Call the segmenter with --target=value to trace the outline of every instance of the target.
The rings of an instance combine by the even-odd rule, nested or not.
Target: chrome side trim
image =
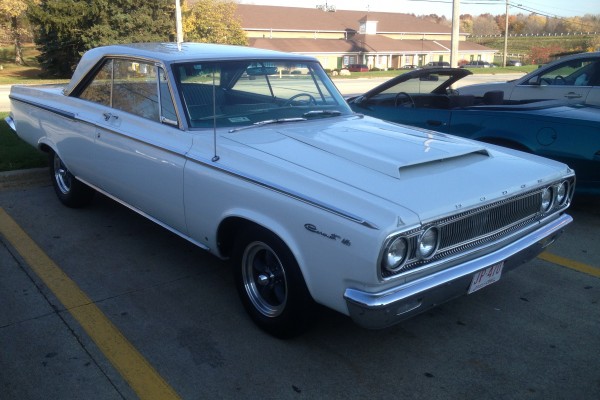
[[[377,225],[361,217],[345,211],[332,205],[325,203],[280,186],[276,184],[267,182],[257,177],[245,174],[239,171],[218,165],[211,161],[192,157],[187,154],[171,149],[156,145],[150,142],[144,141],[113,129],[77,118],[75,114],[62,111],[58,109],[33,102],[15,98],[15,100],[21,101],[32,106],[40,108],[80,122],[92,125],[130,139],[183,157],[187,160],[197,163],[212,169],[238,178],[250,183],[283,195],[341,217],[371,229],[380,230]],[[94,186],[86,182],[89,186],[94,187]],[[97,190],[103,193],[101,190]]]
[[[79,180],[100,193],[108,197],[118,203],[135,212],[162,227],[186,240],[199,247],[202,249],[210,252],[210,248],[204,244],[197,241],[190,237],[155,218],[146,213],[139,209],[120,199],[80,178],[76,178]]]
[[[17,101],[39,108],[53,113],[69,119],[77,119],[74,113],[64,111],[54,107],[49,106],[28,100],[23,99],[16,96],[10,93],[9,98],[10,100]]]
[[[292,190],[285,188],[273,183],[268,182],[257,177],[252,176],[233,169],[217,165],[213,162],[190,157],[186,158],[191,161],[226,174],[243,180],[247,182],[286,196],[293,199],[336,215],[371,229],[380,230],[377,225],[361,217],[345,211],[332,205],[325,203]]]

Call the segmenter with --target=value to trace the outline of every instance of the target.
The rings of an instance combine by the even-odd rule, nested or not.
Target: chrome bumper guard
[[[467,293],[473,277],[475,273],[496,264],[504,262],[503,274],[534,258],[556,239],[561,235],[566,226],[573,221],[571,216],[564,214],[557,219],[496,251],[427,276],[378,293],[371,293],[350,288],[346,289],[344,296],[351,317],[358,325],[371,329],[381,329],[402,321],[447,301]]]
[[[5,121],[9,126],[14,133],[16,133],[16,126],[13,119],[9,116],[5,118]]]

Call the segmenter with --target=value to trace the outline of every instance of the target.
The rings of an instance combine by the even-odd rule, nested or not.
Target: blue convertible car
[[[351,108],[356,112],[399,123],[434,130],[513,148],[564,162],[571,166],[577,173],[577,194],[600,195],[600,108],[595,106],[571,105],[554,100],[524,100],[518,101],[504,100],[503,91],[490,91],[479,97],[472,95],[460,95],[457,90],[452,89],[452,85],[460,79],[472,73],[468,69],[432,68],[412,71],[387,81],[362,95],[348,99]]]

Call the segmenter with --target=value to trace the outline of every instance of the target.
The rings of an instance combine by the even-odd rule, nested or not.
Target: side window
[[[107,106],[111,106],[112,100],[112,60],[107,60],[99,71],[98,71],[93,79],[84,90],[79,97],[86,100]]]
[[[592,60],[587,60],[573,60],[567,63],[560,64],[551,70],[547,71],[539,77],[539,83],[542,85],[566,85],[585,86],[589,85],[595,73],[596,63]]]
[[[128,112],[152,120],[159,121],[158,95],[157,92],[157,67],[151,64],[128,60],[115,59],[113,62],[114,66],[113,71],[113,108]]]

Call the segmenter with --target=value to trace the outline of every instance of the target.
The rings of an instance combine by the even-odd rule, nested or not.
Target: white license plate
[[[503,261],[499,263],[491,266],[474,274],[468,293],[470,294],[484,287],[496,282],[500,279],[504,263]]]

